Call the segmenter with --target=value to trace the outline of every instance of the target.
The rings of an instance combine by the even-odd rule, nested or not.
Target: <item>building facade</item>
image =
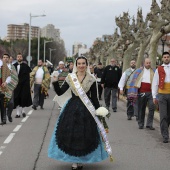
[[[25,23],[23,24],[18,25],[14,24],[9,24],[7,27],[7,36],[6,40],[8,41],[20,39],[28,39],[29,35],[29,24]],[[31,40],[32,38],[36,38],[38,37],[38,33],[39,27],[33,26],[31,26]]]
[[[60,29],[56,29],[54,25],[52,24],[48,24],[48,25],[42,28],[41,31],[41,37],[45,37],[49,39],[53,39],[53,41],[57,41],[57,42],[61,41],[60,36]]]
[[[86,51],[87,47],[87,45],[84,45],[86,44],[75,42],[77,43],[74,43],[72,51],[73,56],[77,54],[79,55],[81,54],[79,54],[80,52],[81,51]]]

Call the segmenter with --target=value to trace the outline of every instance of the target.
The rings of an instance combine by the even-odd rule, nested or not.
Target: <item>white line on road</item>
[[[29,117],[30,116],[26,116],[23,120],[22,118],[21,124],[16,126],[14,130],[12,131],[15,132],[16,132],[21,128],[22,124],[22,123],[26,122],[26,121]],[[4,142],[4,144],[6,144],[10,143],[13,138],[14,137],[16,133],[11,133],[6,139]],[[0,146],[0,157],[2,155],[3,151],[6,147],[7,146]],[[27,115],[31,115],[33,111],[34,110],[30,110]]]
[[[30,110],[27,115],[31,115],[33,111],[34,110]]]
[[[23,123],[24,122],[26,122],[26,121],[29,117],[30,116],[26,116],[24,119],[23,118],[21,122]]]
[[[3,151],[6,147],[7,146],[1,146],[0,149],[0,155],[2,155]]]
[[[5,146],[1,146],[0,149],[1,150],[5,149],[7,147]]]
[[[17,132],[21,127],[23,125],[17,125],[15,129],[14,128],[13,132]]]
[[[6,144],[10,142],[11,142],[11,141],[15,135],[15,133],[11,133],[4,142],[4,144]]]

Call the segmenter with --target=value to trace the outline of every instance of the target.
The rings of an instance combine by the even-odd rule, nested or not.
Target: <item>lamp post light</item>
[[[164,48],[167,37],[167,34],[165,34],[165,35],[161,37],[162,45],[162,55],[164,52]]]
[[[44,15],[31,15],[31,12],[30,14],[30,18],[29,31],[29,41],[28,54],[28,64],[30,67],[31,55],[31,19],[34,17],[43,17],[47,15],[42,14]]]
[[[46,47],[46,43],[52,42],[53,41],[48,41],[44,40],[44,63],[45,61],[45,57]]]
[[[51,61],[51,52],[56,50],[57,49],[53,49],[49,48],[50,52],[50,63]]]

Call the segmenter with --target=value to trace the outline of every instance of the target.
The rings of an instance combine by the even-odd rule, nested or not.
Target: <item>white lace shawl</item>
[[[95,81],[96,83],[96,81],[95,77],[87,72],[86,71],[86,76],[82,83],[80,83],[82,87],[86,93],[90,90],[90,88]],[[77,96],[78,96],[76,90],[73,85],[70,81],[68,76],[70,75],[68,75],[66,78],[66,82],[67,82],[72,92]],[[75,73],[71,73],[69,74],[74,74]]]

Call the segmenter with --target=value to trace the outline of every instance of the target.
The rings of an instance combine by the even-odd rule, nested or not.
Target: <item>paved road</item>
[[[71,163],[65,163],[54,160],[47,157],[47,151],[52,132],[57,118],[59,114],[58,106],[51,101],[54,95],[53,90],[50,90],[50,98],[45,100],[45,109],[43,110],[37,109],[39,110],[33,111],[31,107],[26,109],[27,114],[26,118],[14,119],[13,123],[9,123],[6,125],[0,128],[0,170],[67,170],[71,169]],[[166,144],[163,144],[159,129],[159,125],[158,122],[154,122],[155,131],[147,130],[146,129],[140,130],[138,128],[137,123],[134,119],[130,121],[127,120],[125,112],[126,108],[124,102],[118,101],[118,112],[114,113],[112,112],[109,120],[107,121],[110,127],[109,132],[109,137],[111,145],[113,150],[113,154],[115,161],[111,163],[107,160],[103,162],[94,164],[90,164],[84,165],[84,170],[156,170],[169,170],[170,166],[170,143]],[[13,117],[15,116],[17,110],[14,110]],[[100,103],[103,104],[103,101]]]

